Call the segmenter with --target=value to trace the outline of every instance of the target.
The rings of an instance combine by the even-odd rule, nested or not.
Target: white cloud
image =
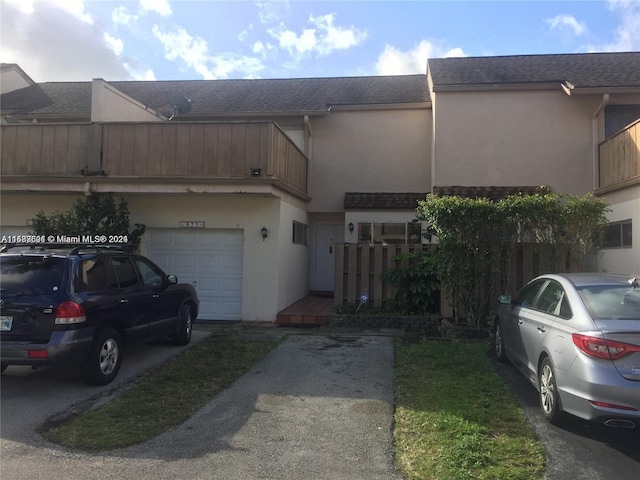
[[[124,46],[123,41],[119,39],[112,36],[105,32],[104,35],[105,42],[113,52],[114,52],[116,56],[120,56],[124,50]]]
[[[345,50],[358,45],[366,39],[367,33],[354,27],[335,26],[335,17],[332,13],[327,15],[308,18],[313,28],[304,28],[300,34],[288,29],[282,21],[277,27],[269,29],[268,33],[277,41],[279,46],[293,55],[303,56],[309,53],[314,53],[319,56],[326,56],[338,50]]]
[[[158,25],[154,25],[152,29],[153,36],[160,41],[165,51],[165,58],[169,60],[182,60],[205,79],[214,79],[216,75],[207,67],[208,51],[208,46],[206,41],[200,37],[194,37],[187,32],[183,27],[176,27],[172,32],[164,32]]]
[[[572,32],[573,34],[578,36],[583,34],[587,32],[587,28],[585,24],[579,21],[574,17],[570,15],[565,14],[561,14],[556,16],[552,18],[546,19],[546,22],[549,26],[552,31],[566,32],[568,30]]]
[[[264,67],[257,58],[229,54],[215,55],[210,55],[207,41],[200,37],[191,35],[182,27],[177,27],[168,32],[163,31],[158,25],[154,25],[152,32],[155,38],[159,40],[165,50],[165,58],[172,61],[182,61],[205,79],[227,78],[231,73],[240,72],[247,77],[254,77]]]
[[[169,2],[166,0],[140,0],[140,6],[143,13],[151,12],[155,12],[164,17],[172,15],[172,11]]]
[[[467,56],[461,48],[446,49],[438,46],[426,40],[422,40],[416,47],[411,50],[404,52],[390,45],[386,45],[384,50],[379,56],[375,65],[376,73],[380,75],[401,75],[421,73],[426,73],[427,58],[457,57],[462,57]]]
[[[636,51],[640,50],[640,2],[636,0],[609,0],[609,8],[613,11],[619,13],[620,23],[614,33],[616,39],[612,42],[599,47],[592,47],[592,50],[613,51]]]
[[[118,6],[112,11],[111,18],[115,24],[130,25],[134,23],[137,20],[138,16],[133,14],[124,6]]]
[[[83,1],[42,1],[32,2],[20,0],[19,2],[3,0],[0,21],[0,42],[2,46],[2,62],[18,63],[35,81],[83,81],[98,77],[114,80],[129,79],[130,75],[117,55],[120,46],[119,39],[109,36],[100,22],[94,22],[84,10]]]

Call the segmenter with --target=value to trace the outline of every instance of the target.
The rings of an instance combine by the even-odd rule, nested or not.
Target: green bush
[[[435,269],[435,262],[433,257],[428,251],[416,250],[407,254],[396,255],[393,259],[400,263],[400,267],[383,273],[383,280],[389,283],[392,289],[392,303],[390,309],[405,313],[435,313],[439,306],[439,286]]]
[[[433,258],[438,279],[450,302],[455,322],[464,317],[470,326],[480,327],[488,317],[494,300],[494,293],[506,287],[514,245],[523,242],[532,243],[538,263],[539,273],[589,269],[601,244],[601,233],[609,207],[604,201],[590,194],[580,197],[547,193],[531,195],[514,195],[498,201],[492,201],[485,198],[464,198],[457,196],[438,196],[430,194],[418,206],[417,213],[420,218],[429,222],[439,241]]]

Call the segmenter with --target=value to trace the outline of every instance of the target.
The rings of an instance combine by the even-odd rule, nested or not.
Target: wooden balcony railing
[[[271,122],[223,123],[158,123],[63,124],[49,125],[2,125],[1,130],[1,174],[4,179],[37,177],[41,180],[98,175],[115,179],[165,179],[217,181],[252,179],[267,179],[303,195],[307,194],[307,158],[291,141],[278,126]]]
[[[623,130],[599,144],[599,188],[605,188],[613,186],[618,184],[622,185],[628,182],[636,179],[640,179],[640,120],[638,120]]]

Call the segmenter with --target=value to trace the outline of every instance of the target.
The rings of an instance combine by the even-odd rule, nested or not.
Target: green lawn
[[[512,393],[496,372],[488,355],[491,347],[485,342],[425,342],[404,346],[399,340],[396,345],[396,410],[395,417],[396,463],[408,480],[421,479],[456,480],[461,479],[530,480],[543,479],[545,462],[542,448],[536,439]]]

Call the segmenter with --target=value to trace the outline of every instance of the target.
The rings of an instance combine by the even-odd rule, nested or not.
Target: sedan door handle
[[[523,320],[519,320],[518,323],[518,325],[521,325],[525,322]]]
[[[120,302],[122,304],[127,304],[129,301],[126,299],[121,299]]]
[[[541,332],[545,332],[546,330],[547,329],[543,326],[538,326],[537,329],[538,330]]]

